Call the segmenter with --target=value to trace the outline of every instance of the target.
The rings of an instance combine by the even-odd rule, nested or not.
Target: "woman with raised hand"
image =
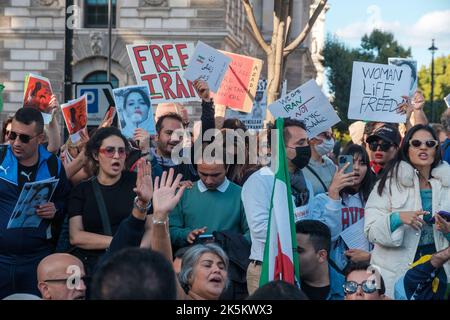
[[[386,283],[386,295],[393,296],[393,289],[395,281],[407,271],[415,261],[425,256],[448,247],[450,236],[450,223],[440,218],[438,211],[450,211],[450,166],[441,160],[441,150],[435,133],[431,127],[423,125],[416,125],[409,130],[405,136],[395,159],[390,162],[381,178],[370,195],[366,205],[365,218],[365,233],[367,237],[375,246],[372,252],[371,263],[379,268]],[[446,263],[444,267],[448,279],[450,275],[450,264]]]

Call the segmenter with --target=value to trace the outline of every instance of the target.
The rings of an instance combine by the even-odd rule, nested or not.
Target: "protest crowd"
[[[441,115],[441,124],[430,124],[424,112],[425,100],[420,90],[401,92],[393,110],[394,98],[387,102],[386,95],[409,88],[410,80],[390,79],[377,102],[366,96],[351,99],[349,115],[358,114],[349,129],[351,141],[343,145],[334,138],[333,128],[340,120],[313,80],[283,96],[266,109],[277,119],[252,130],[240,119],[217,114],[220,86],[233,55],[221,55],[202,43],[201,51],[206,58],[202,68],[186,69],[184,93],[201,100],[201,119],[194,124],[181,104],[172,101],[179,94],[167,87],[156,98],[152,82],[138,81],[138,85],[114,90],[115,107],[111,107],[98,127],[88,131],[85,95],[60,105],[44,77],[27,76],[24,104],[2,126],[0,153],[0,299],[95,300],[138,299],[225,300],[441,300],[448,299],[450,269],[450,108]],[[259,96],[254,116],[264,122],[266,107]],[[137,47],[137,57],[133,64],[136,76],[145,60]],[[64,119],[69,135],[66,142],[61,141],[60,116]],[[45,87],[46,100],[37,98],[36,91]],[[247,100],[241,109],[251,118]],[[304,92],[311,92],[317,99],[305,99]],[[297,104],[298,97],[313,104]],[[396,71],[405,69],[386,65]]]

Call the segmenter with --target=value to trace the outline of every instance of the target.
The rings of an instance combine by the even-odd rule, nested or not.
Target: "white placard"
[[[447,108],[450,108],[450,94],[448,94],[444,99],[445,102],[447,106]]]
[[[398,106],[403,102],[402,96],[407,96],[409,92],[411,76],[411,72],[409,68],[389,65],[359,62],[354,61],[353,65],[351,89],[350,99],[348,111],[348,118],[358,120],[388,122],[393,123],[404,123],[406,120],[406,115],[397,113]]]
[[[293,90],[269,106],[270,111],[274,117],[288,117],[304,121],[307,129],[308,137],[312,138],[330,128],[335,124],[341,121],[326,97],[322,92],[320,88],[313,78],[301,86]]]
[[[189,64],[183,75],[184,78],[192,82],[198,79],[206,82],[212,92],[217,92],[224,77],[230,63],[231,59],[222,53],[200,41],[198,43],[195,49],[194,53],[191,57]]]

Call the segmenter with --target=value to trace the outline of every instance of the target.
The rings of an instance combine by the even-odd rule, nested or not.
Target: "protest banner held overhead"
[[[61,105],[62,114],[66,124],[66,126],[70,135],[72,142],[75,143],[80,140],[79,132],[86,128],[87,124],[87,99],[86,95],[84,95],[77,99],[69,101],[69,102]]]
[[[320,88],[313,78],[301,86],[293,90],[269,106],[270,111],[274,117],[289,117],[295,119],[302,120],[306,126],[308,137],[311,138],[316,136],[327,129],[331,128],[335,124],[341,121],[340,119],[326,97],[322,92]]]
[[[199,99],[193,86],[192,82],[187,80],[182,76],[194,51],[193,43],[152,43],[139,45],[127,45],[127,50],[135,76],[138,85],[146,85],[149,89],[152,103],[156,104],[166,102],[179,102],[198,101]]]
[[[193,82],[196,80],[202,80],[206,82],[212,92],[217,92],[222,81],[226,73],[231,60],[231,59],[222,53],[200,41],[199,41],[191,58],[188,66],[183,75],[185,79]]]
[[[232,59],[227,72],[218,91],[213,95],[214,97],[215,104],[225,106],[234,110],[248,113],[251,112],[257,88],[258,82],[262,67],[263,62],[259,59],[247,56],[221,51],[227,56]]]
[[[398,113],[398,107],[403,101],[402,96],[406,96],[410,93],[411,73],[410,68],[401,68],[393,65],[389,65],[359,62],[354,62],[353,65],[351,91],[348,112],[348,118],[358,120],[388,122],[393,123],[404,123],[407,115]]]
[[[266,105],[267,97],[267,91],[266,93],[267,85],[267,80],[263,79],[258,81],[258,85],[257,90],[255,94],[255,98],[253,102],[253,107],[251,112],[249,113],[242,112],[227,108],[225,116],[227,118],[236,118],[243,122],[248,129],[252,129],[259,130],[263,129],[265,116],[266,116],[267,104]]]
[[[133,138],[135,129],[142,128],[151,134],[151,135],[156,134],[154,119],[149,90],[146,85],[140,85],[136,86],[130,86],[114,89],[113,92],[120,125],[123,135],[128,138]]]
[[[402,58],[388,58],[388,64],[398,66],[398,67],[409,68],[411,72],[411,77],[409,91],[409,96],[412,97],[417,89],[418,85],[417,61],[412,59]]]
[[[32,74],[28,74],[25,78],[24,88],[24,92],[23,107],[30,107],[38,110],[42,113],[44,120],[45,125],[51,122],[51,111],[49,105],[53,94],[50,82],[48,78],[42,77],[38,75]]]

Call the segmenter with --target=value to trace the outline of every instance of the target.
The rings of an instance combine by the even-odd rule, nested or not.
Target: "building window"
[[[92,73],[91,73],[84,78],[83,82],[89,82],[94,83],[103,82],[107,82],[107,72],[103,71],[96,71]],[[111,83],[113,87],[113,88],[117,88],[119,85],[119,81],[117,77],[112,74],[111,75]]]
[[[84,0],[84,14],[85,28],[108,28],[108,0]],[[116,24],[116,0],[112,0],[112,27],[115,28]]]

